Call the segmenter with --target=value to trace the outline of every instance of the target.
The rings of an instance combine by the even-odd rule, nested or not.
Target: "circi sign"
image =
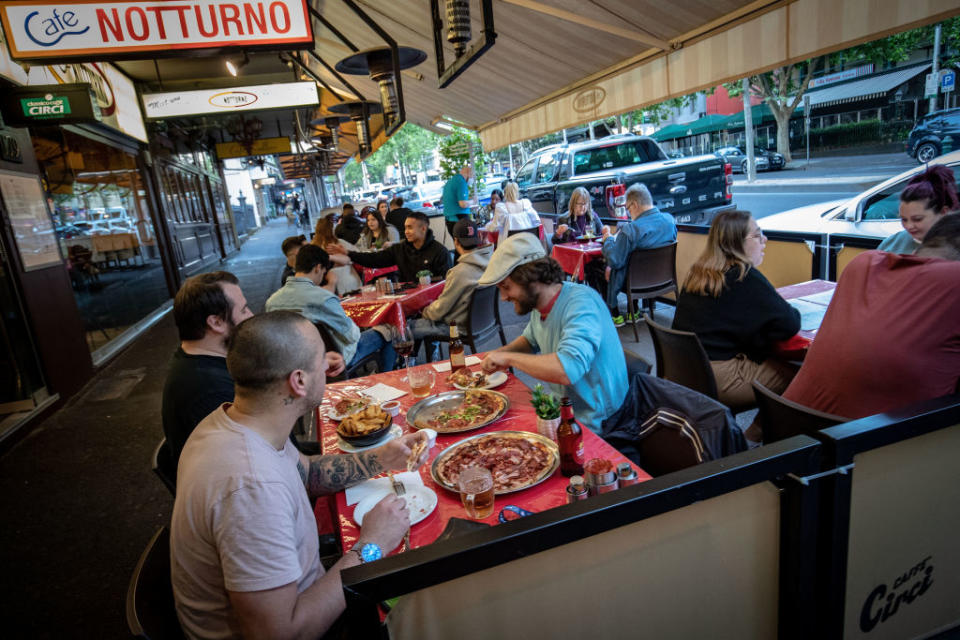
[[[224,108],[236,108],[248,106],[256,102],[259,98],[256,94],[244,91],[228,91],[215,94],[207,100],[212,106]]]
[[[573,109],[579,113],[584,113],[596,110],[606,98],[606,91],[597,85],[584,90],[576,94],[573,99]]]

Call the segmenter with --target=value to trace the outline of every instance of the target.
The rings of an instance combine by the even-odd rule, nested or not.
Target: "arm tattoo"
[[[384,471],[376,453],[371,451],[350,455],[323,455],[310,457],[309,469],[305,471],[301,468],[301,475],[304,479],[308,494],[312,497],[336,492],[363,481]]]

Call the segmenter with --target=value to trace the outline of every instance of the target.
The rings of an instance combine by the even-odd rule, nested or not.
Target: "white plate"
[[[363,410],[367,406],[374,404],[378,404],[376,400],[368,397],[369,402],[368,405],[359,408],[344,414],[337,413],[332,405],[328,406],[326,410],[326,417],[330,419],[338,422],[343,420],[343,418]]]
[[[342,438],[338,437],[337,445],[340,450],[346,453],[351,453],[363,451],[378,447],[391,440],[403,435],[402,427],[395,423],[391,427],[380,440],[372,444],[364,446],[356,446],[347,442]]]
[[[438,503],[438,498],[436,493],[428,487],[422,485],[406,486],[406,493],[402,497],[407,503],[411,526],[417,524],[428,516],[436,507]],[[361,526],[364,516],[381,500],[391,493],[376,493],[367,496],[356,505],[353,517],[356,523]]]
[[[508,377],[507,373],[503,371],[498,371],[486,377],[487,379],[487,384],[477,388],[484,389],[493,389],[503,384],[507,381]],[[463,387],[454,383],[453,386],[464,391],[470,387]]]

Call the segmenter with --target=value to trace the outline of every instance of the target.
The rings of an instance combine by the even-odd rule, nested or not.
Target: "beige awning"
[[[700,90],[735,79],[960,14],[957,0],[672,0],[495,0],[493,6],[497,39],[492,48],[447,88],[438,90],[429,4],[426,0],[362,0],[358,3],[400,44],[427,50],[428,61],[402,74],[407,120],[428,128],[440,118],[451,118],[476,128],[488,150]],[[314,6],[361,50],[384,44],[341,0],[314,0]],[[316,52],[331,65],[351,52],[333,32],[316,23]],[[347,79],[369,99],[377,99],[376,85],[367,78],[352,76]],[[330,73],[314,62],[310,67],[337,89],[342,87]],[[473,3],[473,34],[481,32],[477,3]],[[454,52],[449,48],[445,54],[449,65]]]

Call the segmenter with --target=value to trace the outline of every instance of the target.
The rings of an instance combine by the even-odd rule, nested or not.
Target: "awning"
[[[811,107],[823,107],[831,105],[875,98],[884,96],[889,92],[920,74],[925,72],[932,66],[928,63],[877,75],[823,88],[808,92]],[[803,110],[802,102],[797,109]]]
[[[716,132],[727,128],[726,124],[728,116],[717,114],[709,114],[687,125],[689,132],[687,135],[696,135]]]
[[[752,120],[754,128],[767,122],[775,122],[775,119],[769,107],[765,102],[751,107]],[[727,129],[737,129],[745,127],[745,122],[744,111],[739,113],[733,114],[727,117],[724,128]]]
[[[676,139],[692,135],[689,131],[689,125],[693,123],[688,123],[684,124],[671,124],[664,127],[651,134],[651,136],[654,140],[661,141]]]

